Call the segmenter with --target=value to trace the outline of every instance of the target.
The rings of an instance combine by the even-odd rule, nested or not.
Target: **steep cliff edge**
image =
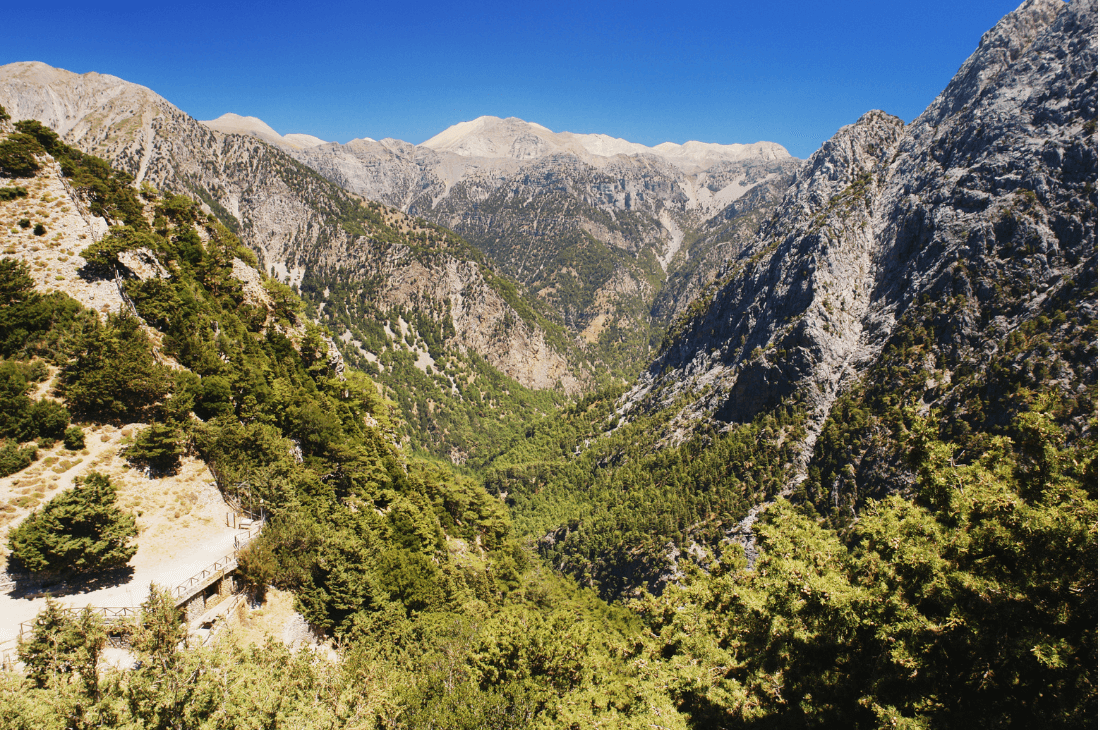
[[[698,302],[670,336],[665,348],[631,394],[628,408],[657,407],[693,387],[712,386],[684,414],[741,423],[786,397],[803,398],[819,425],[839,392],[876,359],[902,316],[923,299],[965,296],[970,313],[951,324],[945,338],[976,356],[1037,312],[1068,282],[1089,282],[1095,269],[1096,87],[1095,2],[1028,1],[983,37],[980,47],[926,112],[909,125],[878,111],[841,130],[804,164],[776,214],[722,275],[711,299]],[[993,292],[1010,282],[1025,298],[1011,302]]]

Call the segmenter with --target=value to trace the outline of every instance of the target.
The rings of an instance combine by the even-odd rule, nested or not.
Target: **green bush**
[[[46,227],[41,223],[36,223],[33,230],[34,235],[39,236],[45,235],[47,231]]]
[[[28,386],[25,375],[14,360],[0,361],[0,437],[14,439],[18,441],[26,441],[34,438],[34,430],[31,418],[32,400],[27,396]]]
[[[177,471],[183,450],[180,444],[180,433],[178,429],[165,424],[156,423],[141,431],[134,443],[124,450],[124,456],[131,464],[149,467],[155,474],[172,474]]]
[[[66,449],[74,451],[83,449],[85,446],[85,436],[81,427],[74,425],[66,429],[63,436],[63,441]]]
[[[33,136],[21,133],[11,134],[7,139],[0,143],[0,176],[20,178],[33,177],[40,169],[40,165],[35,156],[45,154],[45,150]]]
[[[41,510],[31,513],[23,523],[10,532],[8,543],[11,559],[15,565],[36,574],[51,575],[79,574],[124,567],[138,550],[127,543],[138,534],[134,516],[120,511],[116,503],[116,490],[107,476],[93,472],[80,484],[50,500]]]
[[[129,226],[116,226],[111,228],[103,239],[85,248],[81,254],[91,267],[109,269],[118,265],[118,255],[126,251],[141,248],[156,250],[162,246],[156,236],[148,232],[137,230]]]
[[[31,407],[30,415],[36,436],[54,439],[63,438],[70,421],[70,415],[67,409],[58,402],[46,399],[37,400]]]
[[[178,224],[187,226],[190,231],[190,224],[195,223],[197,219],[198,209],[194,202],[188,197],[181,195],[167,195],[156,207],[156,216],[163,216]]]
[[[214,375],[203,377],[200,383],[198,402],[195,413],[206,420],[222,415],[231,415],[234,411],[231,386],[229,382],[225,377]]]
[[[70,326],[75,318],[95,319],[95,314],[82,308],[80,304],[66,295],[58,292],[43,295],[36,292],[26,264],[14,259],[0,259],[0,356],[41,354],[56,362],[60,341],[69,335]],[[34,373],[27,371],[23,376],[39,381],[45,378],[44,363],[40,363]]]
[[[0,187],[0,201],[8,201],[29,196],[26,188],[22,186],[14,186],[12,187]]]
[[[0,449],[0,477],[7,476],[22,470],[35,461],[37,457],[37,446],[19,447],[14,441],[7,441]]]
[[[69,423],[69,412],[62,404],[46,399],[33,401],[27,396],[29,375],[33,375],[37,368],[31,364],[9,360],[0,362],[0,438],[11,438],[21,442],[40,437],[60,438]]]

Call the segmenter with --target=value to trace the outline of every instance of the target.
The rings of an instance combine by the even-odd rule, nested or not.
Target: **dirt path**
[[[135,515],[139,531],[137,552],[130,564],[134,571],[126,581],[82,592],[54,596],[62,604],[72,606],[137,606],[147,597],[150,582],[171,588],[232,551],[238,530],[225,526],[229,510],[204,464],[196,459],[185,459],[177,476],[152,480],[128,466],[118,454],[120,445],[144,427],[137,423],[118,429],[103,425],[86,429],[86,450],[75,452],[66,451],[60,444],[42,454],[41,458],[25,470],[0,480],[0,538],[6,543],[6,533],[46,500],[72,487],[74,478],[95,471],[108,475],[118,489],[118,504]],[[0,594],[0,651],[6,650],[18,631],[20,622],[32,620],[45,604],[45,597],[22,596],[9,590]]]

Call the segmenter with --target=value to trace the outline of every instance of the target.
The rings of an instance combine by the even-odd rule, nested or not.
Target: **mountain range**
[[[147,330],[169,288],[181,302],[203,289],[207,351],[241,350],[213,315],[232,304],[226,283],[255,254],[247,279],[268,293],[254,333],[242,309],[239,342],[267,348],[250,375],[218,376],[231,360],[190,347],[179,323],[159,327],[202,374],[194,410],[172,395],[182,428],[283,429],[271,449],[280,512],[250,555],[251,580],[295,590],[300,610],[357,651],[348,671],[384,673],[406,726],[428,726],[438,707],[468,723],[588,727],[600,720],[636,727],[1075,725],[1096,715],[1097,260],[1097,0],[1027,0],[986,33],[944,90],[912,122],[872,109],[839,130],[804,162],[774,143],[641,145],[603,135],[558,132],[515,118],[482,117],[455,125],[419,145],[392,139],[332,143],[304,134],[280,135],[259,119],[231,114],[200,123],[149,90],[113,77],[21,63],[0,67],[0,103],[14,119],[37,120],[74,148],[104,157],[147,201],[69,228],[95,240],[91,263],[120,238],[125,214],[148,230],[146,259],[126,247],[100,288],[134,292]],[[317,396],[340,417],[297,403],[260,414],[254,400],[288,398],[288,386],[264,381],[292,361],[301,403]],[[32,263],[39,239],[14,217],[27,192],[10,188],[11,234]],[[291,348],[263,327],[300,307],[306,321]],[[49,255],[74,282],[78,239]],[[69,156],[43,127],[4,125],[10,140],[25,128]],[[327,345],[380,386],[356,374],[354,391]],[[155,253],[181,274],[139,271]],[[43,267],[27,280],[47,288],[62,275]],[[227,260],[220,275],[189,241]],[[49,172],[49,190],[65,189],[63,165]],[[342,402],[369,404],[370,419]]]

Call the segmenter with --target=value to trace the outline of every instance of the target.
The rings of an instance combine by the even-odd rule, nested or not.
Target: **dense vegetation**
[[[657,592],[677,569],[675,558],[681,551],[713,550],[726,532],[745,516],[752,505],[774,496],[787,481],[794,448],[804,436],[802,410],[791,403],[751,423],[730,430],[697,433],[679,445],[659,443],[662,437],[672,439],[668,421],[678,406],[620,425],[615,390],[586,397],[553,417],[533,425],[507,450],[492,460],[485,472],[486,489],[507,498],[519,530],[538,539],[539,550],[551,564],[612,600],[632,593],[644,586]]]
[[[41,356],[59,368],[58,389],[71,410],[87,421],[145,420],[153,424],[136,440],[129,455],[147,461],[175,444],[206,459],[228,499],[252,510],[262,503],[270,524],[241,558],[243,573],[258,589],[274,584],[297,592],[299,611],[338,640],[352,659],[332,673],[362,724],[395,720],[414,725],[452,721],[459,707],[468,727],[503,726],[566,715],[585,726],[595,717],[652,717],[655,711],[673,712],[654,687],[631,696],[629,620],[585,592],[544,572],[514,540],[505,506],[469,479],[428,463],[408,459],[394,443],[393,408],[366,377],[354,371],[338,378],[321,329],[296,318],[297,298],[275,286],[272,300],[247,296],[232,271],[235,259],[252,259],[229,230],[188,201],[127,188],[121,210],[144,209],[148,222],[111,216],[120,226],[88,250],[87,276],[120,276],[142,322],[127,314],[111,315],[105,322],[66,299],[41,297],[19,286],[26,270],[11,266],[2,290],[18,292],[1,308],[10,352],[19,357]],[[285,658],[298,667],[308,666],[278,650],[230,652],[171,651],[171,657],[97,682],[98,672],[73,669],[96,664],[102,633],[89,625],[71,631],[52,619],[65,655],[27,681],[7,677],[5,716],[38,727],[133,723],[165,727],[201,721],[236,727],[237,719],[216,711],[225,695],[224,670],[271,691],[240,691],[241,701],[293,703],[316,697],[314,681],[291,671],[284,679],[303,687],[305,696],[278,682],[271,668]],[[168,275],[144,280],[132,276],[119,259],[127,251],[154,258]],[[363,674],[379,677],[375,703]],[[160,347],[154,348],[146,326],[160,330]],[[71,533],[64,525],[48,534],[61,538]],[[184,367],[169,370],[165,357]]]
[[[906,413],[906,458],[918,476],[913,501],[895,495],[867,505],[859,521],[843,536],[783,501],[769,510],[759,532],[761,558],[750,572],[735,555],[671,589],[663,601],[650,600],[639,606],[651,617],[675,680],[673,690],[696,726],[999,727],[1016,724],[1047,727],[1082,727],[1094,721],[1097,710],[1096,441],[1064,449],[1060,429],[1040,406],[1017,419],[1021,444],[999,436],[975,462],[957,466],[958,445],[939,440],[937,422]]]
[[[265,296],[247,292],[232,270],[255,261],[228,227],[186,198],[111,186],[115,175],[27,125],[37,143],[98,180],[113,231],[86,252],[88,276],[119,276],[137,314],[100,317],[61,295],[37,295],[21,265],[0,264],[0,328],[11,430],[0,459],[21,458],[23,438],[42,438],[26,388],[54,368],[66,411],[86,421],[148,421],[126,455],[154,472],[170,472],[182,452],[197,454],[211,467],[226,498],[270,518],[261,535],[240,557],[242,572],[259,597],[269,586],[294,592],[297,610],[337,642],[343,659],[334,663],[272,643],[244,648],[230,638],[210,648],[184,647],[170,599],[153,592],[136,622],[123,628],[49,604],[20,651],[28,672],[0,676],[0,713],[14,728],[207,727],[681,728],[821,726],[831,727],[1082,726],[1096,718],[1097,522],[1096,326],[1070,304],[1096,292],[1092,282],[1067,282],[1040,315],[1012,310],[1013,284],[979,312],[967,297],[915,302],[865,379],[836,403],[799,489],[764,510],[749,557],[727,539],[747,510],[790,483],[806,426],[805,405],[793,399],[745,424],[719,424],[689,432],[674,416],[681,404],[627,421],[619,416],[621,390],[605,389],[558,409],[466,360],[460,370],[446,351],[446,304],[427,302],[425,311],[377,311],[357,289],[339,292],[334,316],[364,342],[419,318],[403,352],[393,347],[390,391],[419,422],[406,428],[366,374],[336,371],[322,328],[301,315],[309,310],[288,287],[265,280]],[[989,359],[969,369],[952,339],[958,317],[1006,313],[1022,319]],[[461,434],[474,449],[503,444],[463,472],[399,448],[402,434],[430,434],[433,427]],[[125,672],[104,666],[102,651],[111,633],[127,633],[141,664]],[[125,268],[122,253],[150,256],[165,274],[140,280]],[[430,376],[411,364],[411,345],[430,353],[443,370]],[[461,390],[463,405],[444,406],[419,376],[439,391]],[[526,424],[486,425],[499,407]],[[372,207],[347,224],[367,231]],[[63,525],[42,532],[51,540],[74,531]]]

